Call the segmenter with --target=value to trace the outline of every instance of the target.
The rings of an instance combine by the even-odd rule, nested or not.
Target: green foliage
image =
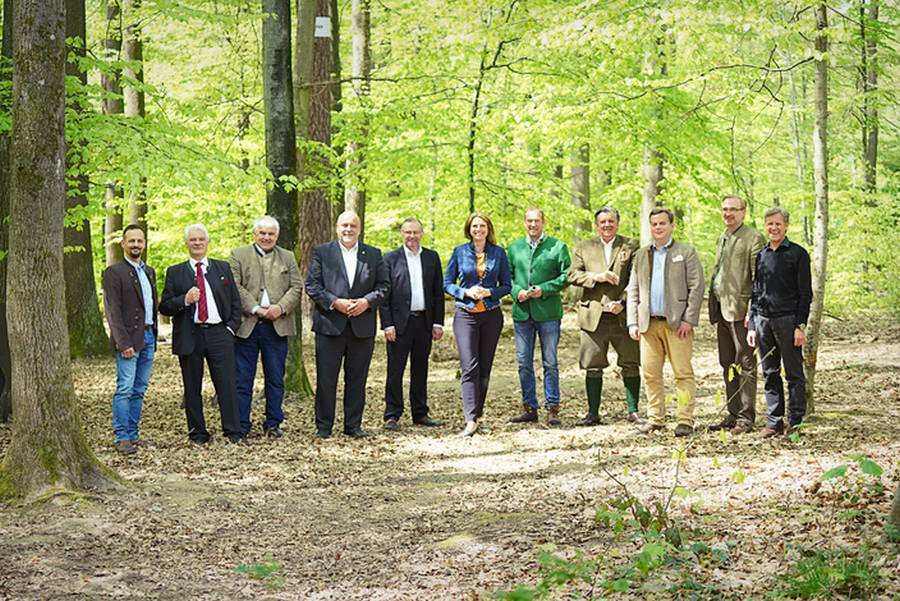
[[[856,553],[841,551],[819,551],[811,550],[803,551],[801,558],[789,568],[780,587],[776,590],[773,596],[780,597],[810,599],[831,599],[841,594],[855,599],[869,598],[879,589],[882,577],[879,568],[873,564],[873,559],[868,549],[862,548]]]
[[[260,581],[265,584],[266,588],[273,591],[284,589],[284,582],[283,578],[279,573],[282,569],[281,563],[269,560],[258,563],[249,565],[240,564],[234,570],[239,573],[245,574],[254,580]]]

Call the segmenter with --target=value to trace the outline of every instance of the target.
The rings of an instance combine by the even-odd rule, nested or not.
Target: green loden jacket
[[[567,271],[571,261],[566,244],[552,237],[546,236],[538,245],[533,254],[526,237],[511,243],[508,250],[512,288],[513,308],[512,315],[514,320],[519,321],[530,319],[537,321],[561,320],[563,312],[560,293],[567,285]],[[517,300],[518,293],[532,286],[538,286],[542,292],[542,297],[533,298],[521,303]]]

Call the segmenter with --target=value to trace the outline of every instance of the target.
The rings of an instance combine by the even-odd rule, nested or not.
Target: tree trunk
[[[282,178],[286,176],[296,176],[297,172],[291,61],[291,13],[290,0],[262,0],[262,12],[268,15],[263,22],[263,71],[265,114],[266,156],[267,166],[274,179],[272,187],[267,189],[266,213],[278,219],[280,227],[278,244],[291,252],[296,252],[298,237],[298,200],[296,188],[291,184],[286,185]],[[290,339],[285,382],[288,394],[308,398],[312,397],[312,391],[305,368],[302,352],[301,336],[303,320],[301,312],[294,312],[298,335]]]
[[[879,7],[878,0],[869,0],[867,13],[863,4],[860,9],[862,28],[863,52],[863,67],[862,71],[863,91],[863,143],[865,192],[874,193],[877,187],[878,121],[878,112],[875,97],[878,88],[877,75],[877,40],[871,28],[878,23]]]
[[[828,67],[826,54],[828,50],[827,31],[827,4],[821,3],[815,7],[816,28],[815,49],[819,59],[815,61],[815,125],[813,135],[813,154],[815,197],[813,287],[813,298],[807,328],[808,336],[804,349],[804,357],[808,403],[807,414],[813,413],[815,404],[815,381],[818,345],[821,334],[826,276],[828,221],[829,217],[827,125],[828,115]]]
[[[91,233],[89,219],[84,219],[79,223],[71,225],[64,230],[63,243],[66,248],[75,249],[63,254],[63,270],[65,282],[65,301],[69,338],[69,349],[71,357],[95,356],[105,355],[109,353],[108,337],[104,328],[99,306],[95,282]],[[84,42],[86,34],[85,7],[84,0],[66,0],[66,38],[78,38]],[[88,178],[83,174],[75,179],[75,194],[68,194],[65,201],[65,210],[79,210],[87,206]],[[87,76],[76,63],[66,62],[66,74],[78,78],[83,85],[87,85]],[[77,56],[84,56],[86,44],[71,49]],[[84,144],[84,140],[73,140],[72,144],[77,147]],[[67,153],[67,170],[72,159],[71,153]],[[81,111],[81,107],[75,106],[72,110]]]
[[[106,265],[109,266],[123,259],[123,251],[119,243],[123,222],[121,202],[122,192],[117,182],[112,181],[106,183],[105,200],[107,215],[105,220],[104,231],[106,255]],[[106,37],[104,41],[105,55],[106,60],[119,60],[122,43],[121,14],[119,0],[106,0]],[[103,72],[101,76],[101,85],[104,91],[104,98],[101,104],[102,114],[121,114],[124,109],[121,86],[117,73]]]
[[[338,0],[331,0],[330,12],[332,24],[331,57],[331,71],[329,75],[331,79],[332,111],[339,114],[343,109],[342,97],[342,69],[340,57],[340,38],[341,20]],[[338,214],[344,210],[345,185],[344,174],[345,151],[343,145],[334,145],[333,150],[334,161],[332,163],[333,170],[332,209],[332,217],[331,221],[335,221]],[[332,119],[331,124],[331,139],[338,139],[340,130],[338,124]],[[364,215],[360,214],[362,229],[360,237],[361,242],[365,234],[365,223],[363,219]]]
[[[900,542],[900,483],[897,484],[893,498],[891,509],[884,533],[883,540],[885,543],[892,542]]]
[[[577,238],[591,237],[591,228],[590,177],[590,143],[584,142],[573,153],[571,172],[571,200],[573,205],[585,211],[585,218],[575,224]]]
[[[643,189],[640,216],[641,245],[650,244],[651,240],[649,217],[650,212],[658,203],[658,198],[660,191],[660,183],[663,179],[663,159],[661,154],[648,147],[644,152],[644,161],[642,169],[643,176],[646,181]]]
[[[10,232],[9,303],[16,310],[8,312],[10,345],[17,350],[12,359],[13,434],[0,473],[0,497],[33,497],[56,488],[106,488],[113,484],[113,475],[97,461],[87,443],[80,425],[67,345],[67,328],[63,295],[58,293],[63,287],[63,215],[66,193],[65,166],[65,0],[18,0],[13,15],[15,31],[13,85],[12,183]]]
[[[473,91],[472,100],[470,108],[467,150],[468,174],[468,194],[469,200],[468,209],[470,214],[475,212],[476,208],[475,168],[476,164],[476,158],[475,151],[477,132],[477,122],[480,104],[481,91],[485,74],[485,70],[487,55],[487,37],[486,35],[482,50],[478,77]]]
[[[123,30],[122,51],[122,60],[135,63],[137,67],[127,67],[123,69],[123,75],[126,80],[137,82],[137,85],[131,85],[123,86],[124,106],[124,112],[127,117],[143,120],[146,114],[145,109],[145,93],[140,86],[144,83],[142,33],[137,14],[141,4],[141,0],[123,0],[123,13],[127,24]],[[127,223],[132,224],[139,224],[146,232],[147,226],[147,203],[145,187],[146,178],[140,177],[135,189],[129,190],[127,206]]]
[[[11,411],[11,403],[9,394],[11,366],[6,314],[6,288],[8,260],[8,219],[10,207],[10,179],[11,175],[10,158],[10,133],[1,133],[0,138],[0,422],[8,421]],[[13,0],[3,0],[3,23],[2,54],[0,60],[5,68],[11,66],[13,34],[12,21]],[[6,99],[2,99],[2,111],[8,114],[12,111]],[[10,78],[9,71],[3,70],[0,74],[0,78],[7,83]]]
[[[351,72],[353,80],[352,88],[362,115],[362,123],[356,132],[353,140],[348,141],[347,148],[346,176],[348,181],[344,197],[344,206],[346,210],[356,211],[364,225],[366,199],[365,154],[366,142],[368,135],[368,98],[370,91],[370,78],[371,62],[369,37],[370,31],[370,0],[352,0],[352,59]]]

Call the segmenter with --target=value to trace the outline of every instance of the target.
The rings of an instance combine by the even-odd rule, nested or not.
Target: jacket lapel
[[[365,266],[364,264],[367,259],[367,255],[365,247],[362,243],[358,243],[357,259],[354,280],[353,286],[356,287],[359,283],[362,277],[362,273]]]

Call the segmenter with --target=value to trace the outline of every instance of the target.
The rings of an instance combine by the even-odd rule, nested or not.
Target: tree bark
[[[64,253],[63,260],[66,309],[69,338],[70,357],[99,356],[109,354],[108,337],[104,328],[96,290],[90,222],[87,218],[64,229],[63,243],[66,248],[75,249]],[[78,38],[84,42],[86,34],[85,5],[84,0],[66,0],[66,39]],[[79,211],[87,206],[87,195],[89,184],[87,175],[79,175],[74,181],[75,190],[68,194],[65,201],[65,209]],[[87,84],[87,74],[80,69],[77,63],[66,62],[66,74],[78,78],[83,86]],[[86,44],[82,43],[79,47],[71,49],[77,56],[84,56]],[[81,154],[66,152],[66,164],[68,170],[72,160]],[[73,139],[72,143],[76,148],[86,142]],[[74,105],[73,110],[79,113],[83,109]]]
[[[642,193],[640,216],[641,245],[650,244],[651,240],[649,217],[650,212],[658,203],[658,197],[660,193],[660,183],[663,179],[663,156],[648,146],[644,152],[644,160],[642,171],[645,183]]]
[[[122,192],[117,182],[107,182],[104,196],[107,214],[104,226],[104,233],[107,267],[123,259],[123,251],[119,243],[123,224],[123,219],[121,203]],[[119,0],[106,0],[106,34],[104,42],[105,53],[108,60],[116,60],[120,58],[122,42],[121,13]],[[104,72],[101,76],[101,85],[104,91],[104,98],[101,104],[102,114],[122,114],[124,109],[120,79],[117,73]]]
[[[0,138],[0,422],[7,422],[11,414],[10,385],[11,363],[6,314],[7,271],[9,260],[8,253],[8,219],[10,207],[10,179],[11,175],[10,156],[10,133],[1,133]],[[13,28],[12,23],[13,0],[3,0],[3,29],[1,62],[4,67],[10,67],[12,63]],[[9,72],[5,70],[0,73],[0,78],[8,83],[10,78]],[[4,98],[2,110],[7,113],[11,112],[11,107]]]
[[[576,232],[576,237],[581,238],[589,237],[591,233],[590,173],[590,143],[584,142],[573,153],[571,172],[571,200],[573,205],[585,211],[585,218],[577,222],[575,226]]]
[[[332,24],[331,55],[331,71],[329,75],[331,80],[332,112],[339,113],[343,110],[342,91],[342,67],[340,57],[340,36],[341,24],[340,9],[338,0],[331,0],[330,12]],[[332,221],[336,220],[337,215],[344,210],[345,184],[344,174],[345,150],[342,145],[334,145],[332,149],[334,158],[332,165],[334,172],[332,176]],[[335,121],[331,119],[331,136],[332,140],[339,138],[340,128]],[[363,240],[365,233],[364,215],[360,214],[362,228],[359,240]]]
[[[863,1],[860,8],[862,28],[863,53],[862,58],[863,67],[862,71],[863,93],[863,131],[864,179],[864,188],[866,192],[873,193],[877,188],[877,166],[878,144],[878,111],[875,96],[878,88],[877,73],[877,39],[871,28],[878,23],[879,9],[878,0],[869,0],[867,12]]]
[[[804,346],[804,360],[806,371],[806,383],[808,403],[807,414],[813,413],[815,405],[815,381],[818,345],[821,334],[826,276],[828,223],[829,219],[827,130],[828,122],[828,59],[825,55],[828,51],[827,28],[827,4],[821,3],[815,7],[816,30],[815,45],[817,57],[815,64],[815,123],[813,135],[813,154],[815,198],[813,285],[813,298],[807,328],[807,340]]]
[[[352,89],[360,109],[362,121],[352,140],[348,141],[347,148],[346,175],[348,182],[345,190],[344,201],[344,209],[356,211],[360,216],[361,222],[364,223],[366,199],[365,151],[368,134],[368,100],[370,89],[371,56],[370,51],[370,0],[352,0],[352,59],[351,72],[353,80]]]
[[[141,5],[141,0],[123,0],[122,12],[126,21],[123,33],[122,46],[122,60],[132,63],[136,63],[136,67],[125,67],[122,72],[125,79],[136,83],[123,86],[124,110],[126,117],[143,120],[146,116],[145,105],[145,94],[142,88],[144,81],[142,32],[137,13]],[[129,190],[126,214],[128,224],[138,224],[147,231],[147,202],[145,186],[146,178],[140,177],[135,188]]]
[[[9,305],[16,308],[8,313],[10,344],[16,351],[12,358],[12,399],[14,416],[11,440],[0,473],[0,496],[29,498],[57,488],[106,488],[113,484],[113,475],[97,461],[86,442],[79,419],[67,345],[67,328],[63,295],[57,292],[63,288],[63,214],[66,192],[65,171],[65,0],[17,0],[13,16],[16,36],[14,40],[12,166],[9,284]]]
[[[893,498],[891,509],[885,529],[883,540],[885,543],[892,542],[896,542],[900,541],[900,483],[897,484]]]

